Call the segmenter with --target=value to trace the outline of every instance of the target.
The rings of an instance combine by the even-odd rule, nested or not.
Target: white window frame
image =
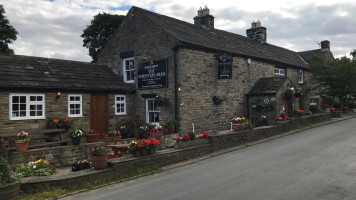
[[[9,98],[9,119],[12,120],[21,120],[40,119],[46,119],[45,114],[45,96],[44,94],[26,93],[10,93]],[[12,97],[14,96],[25,96],[26,98],[26,116],[22,117],[21,116],[15,117],[13,115],[13,106]],[[42,107],[42,116],[30,116],[30,106],[32,105],[41,105]],[[32,96],[40,96],[42,97],[42,101],[30,101],[30,97]],[[20,102],[20,99],[19,100]]]
[[[149,103],[153,103],[154,105],[154,102],[155,98],[147,98],[146,101],[146,123],[150,123],[156,125],[159,125],[159,121],[157,122],[153,121],[155,122],[150,122],[149,119],[150,112],[151,113],[157,113],[159,115],[160,111],[158,110],[158,106],[152,106],[157,108],[157,110],[149,110]],[[159,118],[159,116],[157,117]]]
[[[311,98],[310,101],[310,105],[315,105],[316,107],[318,103],[318,99],[316,98]],[[314,101],[315,101],[315,102],[314,103]]]
[[[275,76],[286,76],[286,70],[282,68],[276,67],[275,68]],[[282,73],[283,72],[285,73]]]
[[[133,73],[133,77],[135,72],[135,68],[134,59],[133,57],[129,57],[131,58],[126,58],[122,60],[123,64],[123,75],[124,79],[123,79],[125,83],[134,83],[134,76],[133,79],[132,80],[128,80],[127,77],[126,73],[128,72]],[[133,69],[126,70],[126,61],[133,62]]]
[[[298,83],[304,83],[304,71],[301,69],[299,69],[298,72]]]
[[[82,113],[83,108],[82,103],[82,94],[69,94],[68,97],[68,117],[82,117],[83,115],[83,111]],[[75,104],[78,105],[79,103],[80,107],[80,114],[71,114],[70,111],[70,106],[71,104]],[[72,97],[80,97],[80,100],[78,101],[71,101],[70,98]]]
[[[125,115],[127,114],[126,109],[126,95],[115,95],[115,115]],[[120,111],[119,113],[118,110],[119,104],[121,109],[121,105],[123,105],[124,111],[122,112]],[[124,100],[119,100],[116,98],[124,98]]]

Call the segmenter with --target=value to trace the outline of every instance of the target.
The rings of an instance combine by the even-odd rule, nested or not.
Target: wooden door
[[[90,125],[91,129],[94,129],[95,131],[100,133],[107,132],[108,126],[108,108],[107,95],[103,94],[91,94],[91,102],[90,121]]]
[[[289,107],[290,103],[290,100],[286,99],[284,101],[285,115],[288,115],[288,117],[293,117],[291,116],[290,115],[289,111],[290,111]]]

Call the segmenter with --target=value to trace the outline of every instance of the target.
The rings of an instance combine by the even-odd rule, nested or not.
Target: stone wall
[[[43,129],[47,129],[47,124],[48,120],[61,117],[65,118],[68,117],[68,93],[62,93],[60,98],[56,98],[56,93],[45,93],[45,115],[46,119],[26,120],[9,120],[9,93],[2,92],[0,95],[0,101],[2,102],[0,105],[0,111],[3,115],[0,115],[0,137],[15,135],[17,133],[23,130],[28,132],[30,134],[30,138],[35,139],[43,136],[36,134],[36,130]],[[119,125],[129,118],[129,116],[134,116],[134,95],[126,95],[127,101],[127,115],[121,116],[115,115],[114,94],[108,95],[109,103],[109,112],[108,117],[109,129],[119,128]],[[83,117],[69,117],[69,119],[73,124],[72,128],[80,128],[84,130],[90,130],[90,94],[82,94],[82,107]]]
[[[174,58],[172,48],[179,42],[146,17],[138,16],[141,13],[133,14],[138,17],[133,17],[129,13],[126,18],[100,55],[98,57],[98,62],[104,64],[108,63],[112,66],[117,69],[121,77],[123,77],[123,73],[122,58],[120,58],[120,54],[126,52],[134,52],[135,74],[135,81],[133,85],[137,90],[135,97],[135,114],[130,117],[133,117],[137,114],[146,120],[146,99],[141,96],[144,94],[160,94],[168,98],[169,106],[159,107],[159,112],[160,124],[164,126],[164,121],[171,118],[175,118],[175,87],[174,64]],[[137,64],[141,62],[155,60],[160,60],[163,59],[168,59],[168,88],[150,89],[138,89],[137,82]]]

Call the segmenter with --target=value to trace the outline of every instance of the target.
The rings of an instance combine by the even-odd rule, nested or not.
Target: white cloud
[[[87,49],[82,46],[82,39],[80,35],[96,14],[103,12],[125,15],[132,4],[137,6],[192,23],[199,7],[208,6],[211,14],[215,16],[215,22],[216,28],[244,35],[246,29],[250,27],[250,23],[259,19],[268,31],[268,42],[297,51],[309,50],[318,48],[317,43],[326,39],[330,41],[333,53],[336,57],[348,55],[350,51],[356,47],[351,45],[356,44],[355,29],[356,19],[352,15],[356,7],[356,2],[347,0],[327,0],[319,1],[304,0],[294,1],[272,0],[268,1],[260,0],[244,2],[233,0],[226,1],[206,0],[174,0],[170,1],[162,0],[104,0],[100,1],[94,0],[34,0],[30,1],[16,0],[6,0],[0,4],[4,5],[7,17],[19,33],[18,38],[10,47],[14,49],[16,54],[84,61],[90,61]]]

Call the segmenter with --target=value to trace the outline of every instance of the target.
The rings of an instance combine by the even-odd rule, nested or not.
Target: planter
[[[18,199],[20,188],[20,182],[16,182],[2,187],[0,187],[0,194],[1,200],[14,200]]]
[[[175,144],[175,149],[183,149],[192,147],[199,146],[207,144],[209,144],[209,140],[207,139],[197,139],[199,140],[195,140],[186,142],[180,142]]]
[[[246,124],[232,124],[232,127],[234,131],[239,131],[248,130],[248,127],[246,127]]]
[[[341,117],[341,111],[331,111],[331,117],[333,118],[337,118]]]
[[[99,141],[100,135],[98,134],[88,134],[87,133],[86,138],[87,143],[94,143]]]
[[[71,140],[72,140],[72,144],[76,146],[80,145],[81,137],[72,137]]]
[[[14,144],[15,147],[17,152],[25,152],[27,149],[29,142],[28,142],[24,140],[16,140]]]
[[[168,134],[169,133],[174,133],[175,129],[175,127],[167,127]]]
[[[91,161],[93,166],[95,170],[98,170],[105,169],[107,165],[108,157],[106,156],[91,156]]]
[[[108,137],[104,136],[103,140],[104,138],[104,142],[110,142],[121,141],[122,137],[123,136],[113,137]]]
[[[162,136],[163,135],[163,131],[159,131],[161,132],[150,132],[150,136]]]

